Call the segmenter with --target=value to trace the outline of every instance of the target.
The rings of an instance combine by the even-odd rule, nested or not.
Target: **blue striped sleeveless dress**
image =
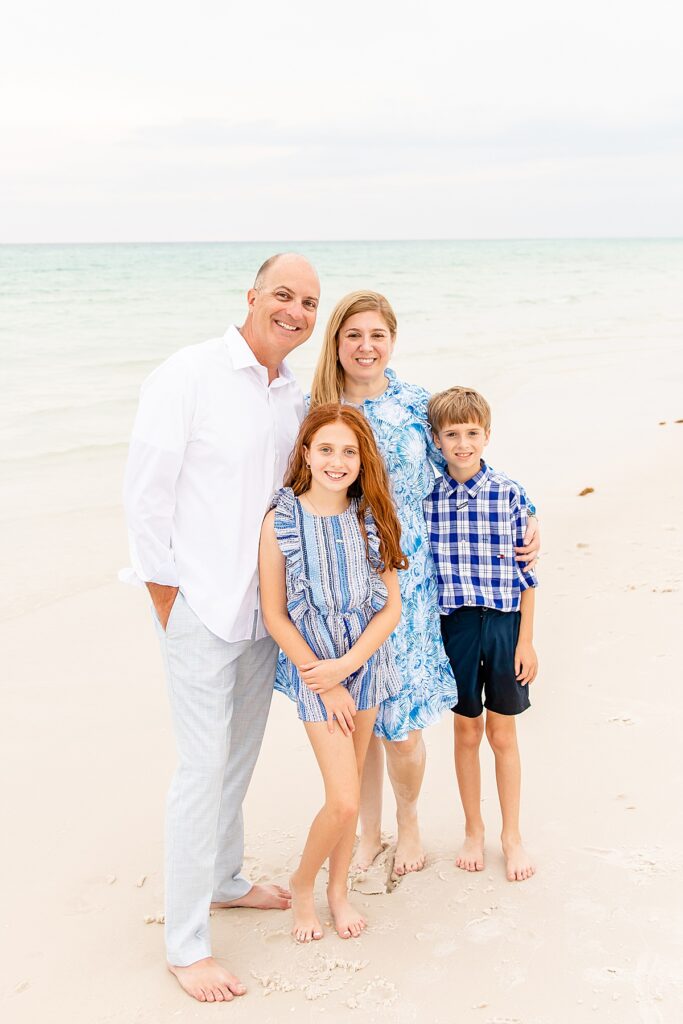
[[[353,498],[346,512],[333,516],[319,516],[306,511],[290,488],[281,488],[274,497],[270,507],[275,509],[274,529],[278,544],[285,557],[288,616],[319,659],[339,658],[352,647],[375,614],[386,605],[387,590],[379,574],[381,563],[376,526],[370,512],[366,513],[365,524],[368,536],[368,550],[360,527],[357,500]],[[360,710],[372,708],[400,692],[402,684],[398,674],[391,645],[387,639],[364,665],[343,682]],[[309,690],[301,680],[295,665],[280,651],[275,687],[297,703],[299,717],[304,721],[323,722],[328,718],[321,698]]]

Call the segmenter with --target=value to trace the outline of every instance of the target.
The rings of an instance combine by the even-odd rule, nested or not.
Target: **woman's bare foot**
[[[350,903],[346,892],[336,893],[328,887],[328,903],[337,933],[343,939],[358,937],[365,928],[367,923],[364,917]]]
[[[381,839],[375,837],[369,838],[361,835],[356,849],[354,853],[353,860],[350,869],[350,874],[367,871],[371,866],[375,860],[386,848],[387,843],[382,843]]]
[[[466,834],[464,841],[455,860],[456,866],[467,871],[482,871],[484,868],[484,831],[480,833],[472,834]]]
[[[169,970],[175,975],[181,986],[189,995],[201,1002],[215,1002],[230,1001],[236,996],[241,996],[246,992],[246,988],[243,984],[212,957],[207,957],[187,966],[179,966],[168,964]]]
[[[395,854],[393,871],[398,876],[402,876],[408,873],[422,870],[425,864],[425,856],[422,844],[417,818],[415,817],[408,822],[398,823],[398,840]]]
[[[298,887],[293,875],[290,880],[291,902],[293,913],[293,924],[291,933],[297,942],[306,943],[323,938],[323,929],[316,912],[313,892],[313,888]]]
[[[211,902],[211,909],[227,909],[240,907],[266,910],[267,909],[288,909],[291,905],[291,894],[289,890],[278,885],[272,884],[256,884],[242,897],[228,902]]]
[[[523,846],[519,836],[512,839],[502,838],[502,847],[506,863],[506,873],[508,881],[522,881],[534,876],[536,868]]]

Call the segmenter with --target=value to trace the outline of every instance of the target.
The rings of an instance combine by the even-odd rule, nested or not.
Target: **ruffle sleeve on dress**
[[[297,501],[292,489],[283,487],[276,492],[271,502],[271,508],[275,508],[274,529],[277,542],[286,560],[286,568],[288,584],[288,612],[291,619],[295,624],[307,608],[306,596],[310,588],[310,582],[305,576]]]
[[[364,521],[368,542],[369,563],[371,568],[370,576],[371,596],[371,606],[375,612],[380,611],[386,604],[388,597],[388,591],[379,574],[385,570],[380,553],[380,539],[375,521],[369,509],[366,509]]]

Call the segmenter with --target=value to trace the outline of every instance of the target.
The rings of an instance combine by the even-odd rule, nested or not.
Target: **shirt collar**
[[[394,370],[387,366],[384,371],[385,376],[388,382],[387,386],[381,394],[372,399],[365,400],[380,403],[390,398],[393,398],[400,389],[400,383]]]
[[[462,484],[460,484],[451,478],[446,469],[443,470],[443,478],[448,491],[451,495],[456,491],[459,486],[465,487],[470,497],[475,497],[487,479],[490,473],[489,467],[482,458],[480,466],[480,470],[471,478]]]
[[[267,378],[267,368],[258,362],[254,353],[243,336],[235,325],[230,325],[224,337],[234,370],[240,370],[250,367],[254,367]],[[284,360],[278,367],[278,377],[272,383],[276,384],[280,380],[287,383],[294,381],[294,375]]]

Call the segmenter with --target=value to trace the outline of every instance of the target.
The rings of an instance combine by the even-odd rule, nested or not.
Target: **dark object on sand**
[[[585,487],[579,492],[578,496],[584,496],[593,493],[595,489],[592,487]]]

